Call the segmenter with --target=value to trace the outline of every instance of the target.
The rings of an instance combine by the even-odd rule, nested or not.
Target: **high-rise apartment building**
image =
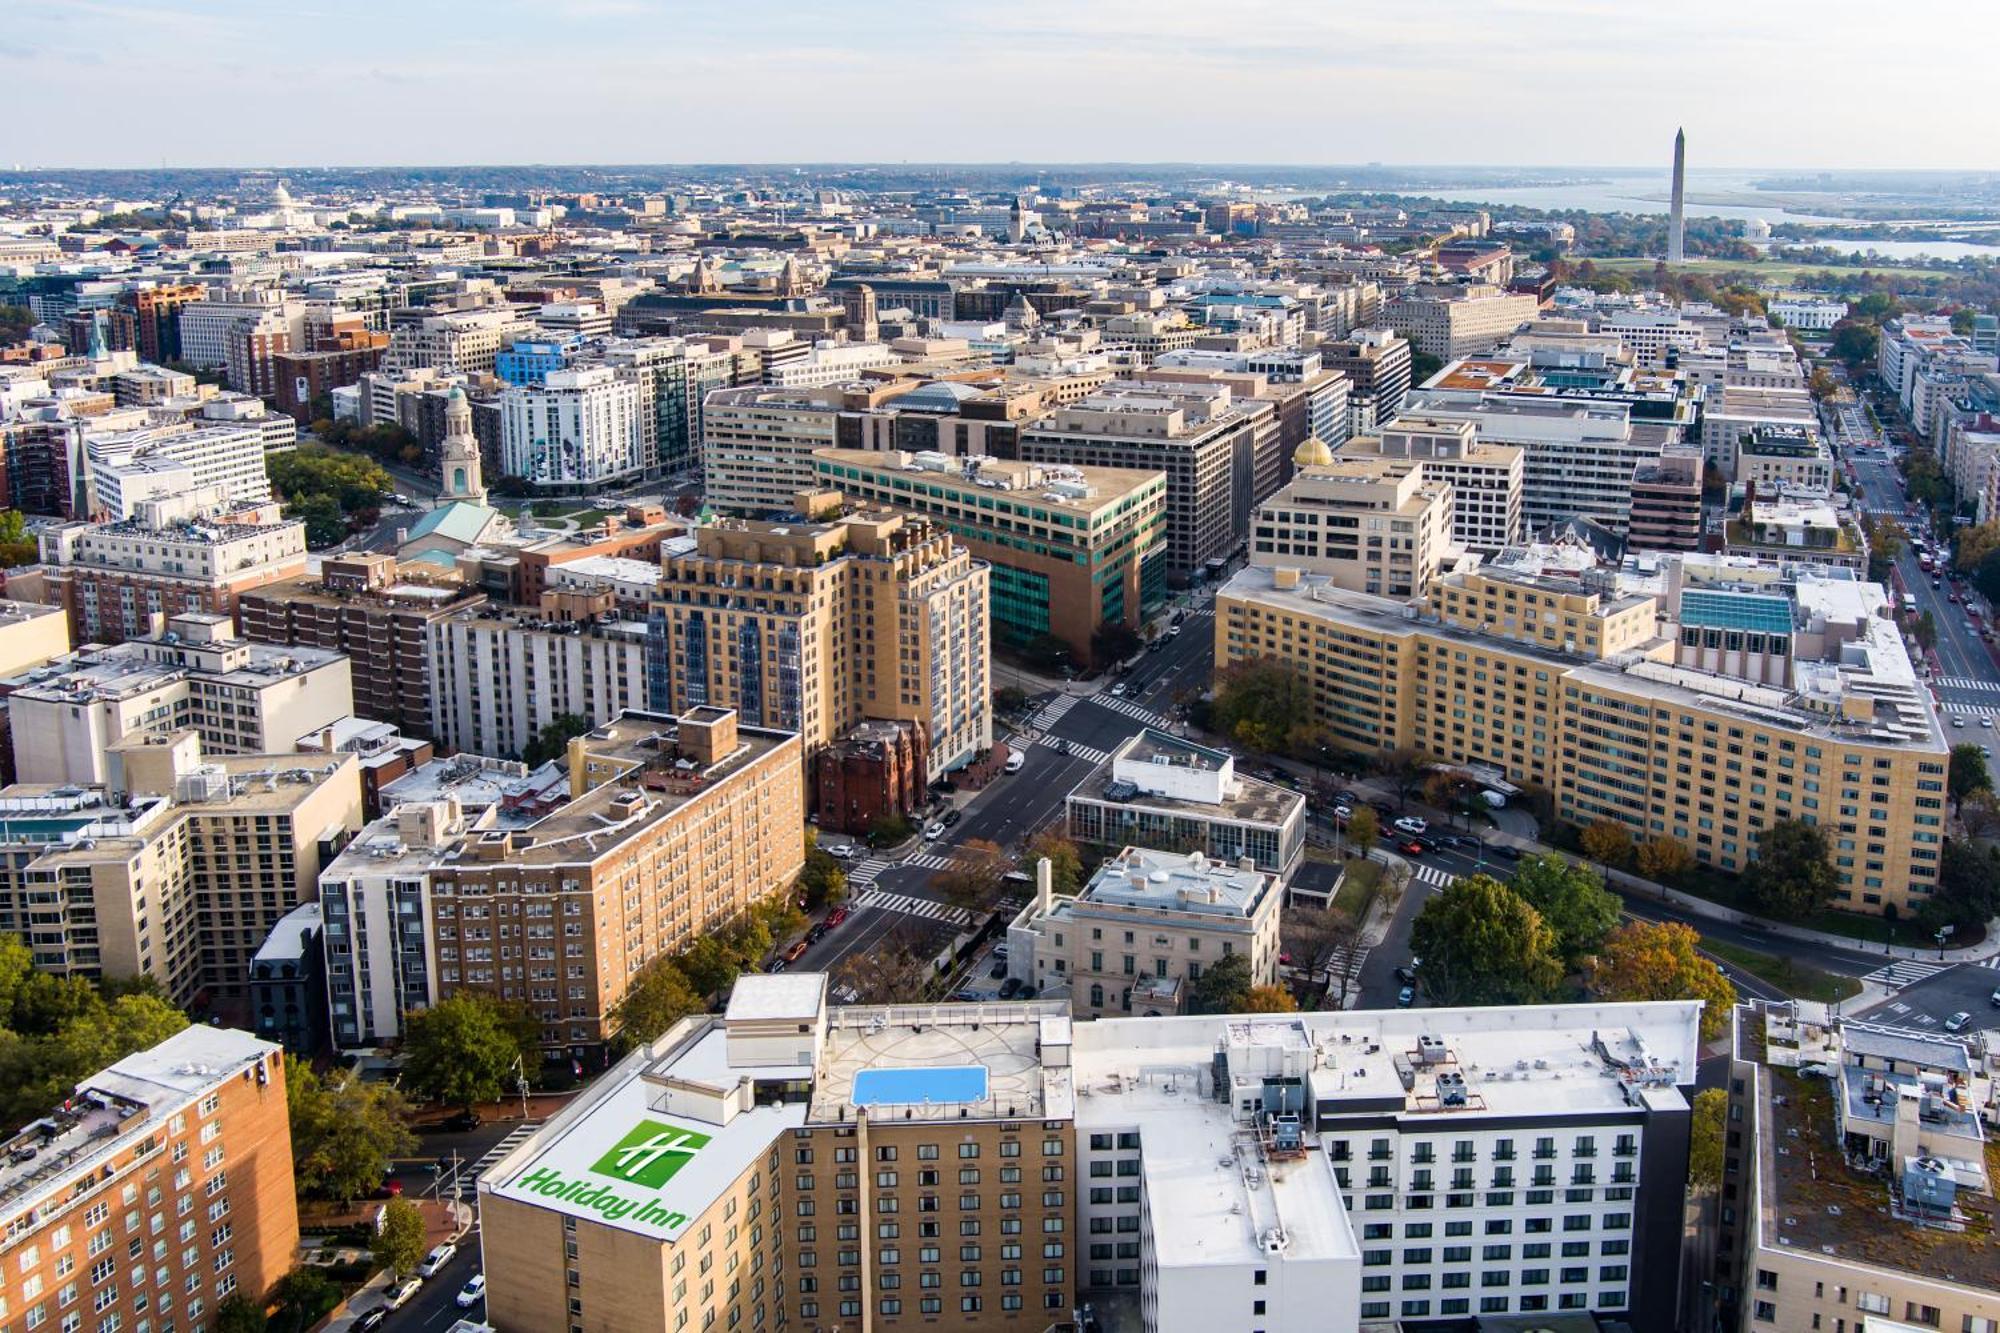
[[[299,1235],[282,1048],[243,1032],[197,1024],[78,1081],[72,1094],[2,1145],[8,1165],[0,1174],[0,1219],[6,1226],[0,1301],[23,1328],[82,1329],[86,1302],[93,1330],[214,1328],[213,1314],[234,1294],[256,1302],[295,1265]]]
[[[134,517],[139,500],[195,489],[219,488],[224,503],[231,508],[262,504],[273,499],[266,466],[267,445],[263,425],[255,419],[242,422],[200,421],[189,425],[90,435],[87,448],[100,511],[115,521]],[[161,492],[126,483],[159,464],[175,469],[174,490]]]
[[[1449,483],[1452,489],[1451,535],[1455,545],[1489,555],[1521,540],[1525,536],[1522,500],[1525,487],[1525,452],[1521,447],[1481,442],[1473,423],[1411,415],[1383,425],[1378,435],[1357,437],[1340,448],[1337,458],[1395,460],[1402,466],[1421,469],[1428,483]]]
[[[433,622],[486,605],[486,594],[460,584],[435,582],[416,572],[404,573],[392,555],[358,553],[322,559],[319,577],[299,578],[243,592],[237,603],[245,638],[264,644],[316,648],[341,654],[351,661],[354,709],[359,715],[391,724],[407,735],[430,736],[433,718],[427,629]]]
[[[690,1018],[629,1058],[480,1177],[481,1238],[490,1316],[502,1326],[673,1330],[688,1327],[1048,1329],[1088,1302],[1105,1325],[1179,1333],[1228,1328],[1302,1333],[1379,1322],[1594,1315],[1657,1333],[1675,1328],[1698,1003],[1073,1020],[1059,1000],[876,1008],[829,1005],[823,974],[742,977],[723,1015]]]
[[[469,991],[527,1005],[540,1021],[545,1047],[580,1054],[598,1049],[613,1031],[611,1015],[637,970],[739,916],[754,903],[791,885],[804,860],[802,760],[796,735],[740,726],[729,709],[699,708],[678,717],[630,712],[572,742],[567,756],[570,798],[539,817],[471,826],[451,799],[409,805],[365,829],[321,877],[334,1038],[342,1046],[377,1042],[400,1033],[403,1015],[447,995]]]
[[[1409,340],[1389,330],[1363,329],[1338,342],[1322,342],[1317,348],[1325,368],[1343,373],[1349,379],[1349,435],[1369,434],[1400,412],[1411,385],[1411,346]]]
[[[432,738],[443,750],[502,756],[520,755],[550,723],[567,714],[598,722],[647,704],[647,626],[640,618],[619,619],[607,594],[581,620],[558,620],[536,612],[515,612],[487,605],[426,620],[425,645],[432,713],[429,730]]]
[[[639,480],[657,467],[645,448],[649,435],[657,441],[657,423],[643,403],[640,382],[606,365],[551,371],[537,384],[511,385],[501,397],[501,461],[504,472],[542,488],[590,488]]]
[[[989,569],[934,520],[870,511],[828,522],[775,524],[732,519],[696,529],[696,550],[664,558],[660,596],[649,621],[654,706],[672,712],[710,704],[736,709],[747,723],[798,732],[807,757],[865,720],[914,721],[925,727],[930,780],[961,766],[991,747]]]
[[[1789,597],[1702,577],[1702,587],[1678,586],[1671,576],[1567,570],[1530,549],[1513,561],[1441,578],[1421,601],[1368,597],[1290,568],[1247,568],[1217,594],[1216,666],[1262,657],[1294,662],[1313,691],[1315,719],[1356,753],[1420,750],[1446,763],[1490,765],[1513,782],[1550,791],[1558,817],[1582,825],[1610,818],[1639,838],[1672,837],[1705,864],[1738,873],[1755,857],[1758,836],[1778,819],[1809,819],[1827,828],[1836,876],[1835,907],[1873,913],[1919,909],[1937,884],[1948,745],[1877,587],[1796,568],[1787,573]]]
[[[1627,542],[1629,550],[1693,551],[1699,548],[1702,528],[1703,457],[1696,450],[1672,450],[1664,452],[1656,463],[1641,465],[1634,470]]]
[[[1629,522],[1633,474],[1638,467],[1658,461],[1668,433],[1640,428],[1624,403],[1590,404],[1535,399],[1520,394],[1492,395],[1476,403],[1459,403],[1419,393],[1412,396],[1411,411],[1432,422],[1467,421],[1476,427],[1481,442],[1517,447],[1523,451],[1521,517],[1526,533],[1537,533],[1567,518],[1591,518],[1617,532]]]
[[[428,369],[444,375],[492,375],[499,352],[534,332],[533,322],[508,305],[419,315],[396,322],[384,363],[389,372],[404,373]]]
[[[761,515],[788,510],[799,492],[813,487],[814,452],[839,445],[837,418],[842,396],[838,389],[778,389],[761,387],[718,390],[706,396],[701,447],[705,497],[709,503],[733,512]]]
[[[1108,622],[1137,630],[1147,611],[1165,601],[1165,476],[1160,473],[1009,462],[978,455],[954,459],[941,454],[831,449],[816,452],[817,485],[871,509],[896,509],[935,519],[991,568],[993,634],[1020,647],[1048,634],[1064,641],[1080,664],[1095,661],[1094,633]]]
[[[360,823],[361,799],[356,759],[346,754],[205,755],[196,733],[133,736],[110,747],[113,775],[105,786],[18,784],[0,790],[9,853],[0,869],[0,929],[28,936],[38,970],[93,979],[152,976],[178,1005],[205,991],[211,1003],[232,1006],[243,997],[251,958],[278,920],[311,893],[320,866]]]
[[[1384,304],[1382,322],[1427,354],[1447,360],[1492,350],[1540,311],[1535,296],[1509,293],[1498,287],[1481,284],[1417,284]]]

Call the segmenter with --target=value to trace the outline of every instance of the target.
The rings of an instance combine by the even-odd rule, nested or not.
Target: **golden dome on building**
[[[1294,464],[1299,467],[1331,465],[1334,461],[1334,455],[1326,443],[1316,436],[1308,436],[1297,448],[1293,455]]]

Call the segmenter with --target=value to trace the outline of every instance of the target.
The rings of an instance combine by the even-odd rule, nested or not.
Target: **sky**
[[[1427,0],[756,0],[752,3],[618,0],[0,0],[0,122],[27,131],[0,141],[0,161],[34,167],[737,162],[1153,162],[1652,166],[1665,161],[1676,125],[1687,126],[1691,167],[2000,169],[1989,68],[2000,12],[1980,0]]]

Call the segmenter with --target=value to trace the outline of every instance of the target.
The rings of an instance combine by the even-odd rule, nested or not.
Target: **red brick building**
[[[822,829],[855,834],[865,833],[878,820],[889,815],[907,815],[923,806],[926,795],[927,738],[922,724],[912,721],[869,721],[819,751],[813,758],[812,808]]]

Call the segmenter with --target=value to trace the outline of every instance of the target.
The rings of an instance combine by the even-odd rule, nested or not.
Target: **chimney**
[[[1047,857],[1038,859],[1036,870],[1037,896],[1037,910],[1039,915],[1046,916],[1052,909],[1052,863]]]

